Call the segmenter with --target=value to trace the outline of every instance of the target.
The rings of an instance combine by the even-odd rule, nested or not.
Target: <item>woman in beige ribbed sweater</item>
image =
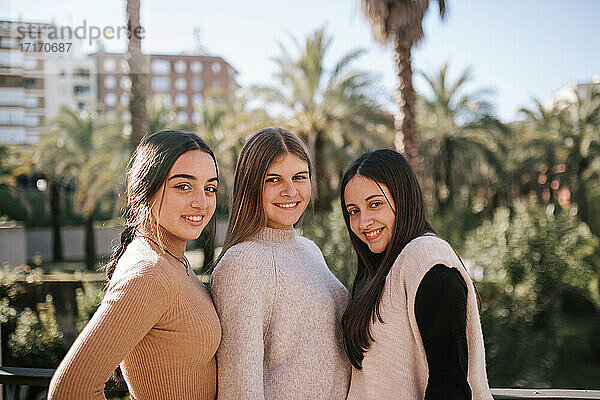
[[[72,346],[52,378],[48,398],[52,400],[81,400],[104,399],[104,385],[119,363],[132,399],[213,400],[216,396],[216,370],[215,353],[220,340],[220,328],[218,318],[208,292],[196,277],[184,255],[187,241],[198,238],[215,211],[218,180],[217,168],[213,153],[203,141],[194,134],[177,131],[162,131],[143,138],[133,155],[128,173],[126,226],[118,246],[106,268],[109,281],[106,293],[97,311]]]
[[[416,176],[403,156],[394,150],[377,150],[364,154],[352,163],[343,177],[341,187],[341,203],[345,221],[359,262],[353,288],[353,296],[343,319],[345,347],[353,366],[349,400],[423,399],[428,400],[492,400],[486,376],[484,347],[475,288],[460,259],[447,242],[436,235],[426,219],[423,197]]]
[[[221,322],[223,337],[217,354],[218,370],[218,399],[223,400],[284,400],[317,399],[342,400],[346,398],[350,375],[350,365],[342,346],[341,317],[349,300],[347,291],[328,269],[321,252],[313,242],[296,234],[294,227],[307,207],[311,196],[311,171],[307,146],[294,134],[279,128],[266,128],[252,135],[242,149],[236,167],[229,226],[224,246],[224,253],[213,274],[212,281],[213,298]]]

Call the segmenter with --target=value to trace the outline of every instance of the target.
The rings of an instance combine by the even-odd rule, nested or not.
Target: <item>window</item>
[[[195,61],[191,63],[191,68],[190,68],[193,73],[200,73],[202,70],[202,63],[199,61]]]
[[[116,78],[113,76],[106,76],[104,80],[104,87],[107,89],[114,89],[116,86]]]
[[[151,70],[152,68],[152,73],[157,74],[169,74],[171,70],[171,65],[169,60],[161,59],[156,59],[152,61]]]
[[[199,91],[201,90],[203,86],[203,82],[202,79],[198,78],[194,78],[192,82],[192,89],[195,91]]]
[[[41,100],[37,97],[31,96],[26,96],[24,99],[24,106],[27,107],[34,108],[39,106],[39,100]]]
[[[187,82],[186,79],[182,78],[178,78],[175,83],[175,85],[176,89],[181,91],[185,90],[187,86]]]
[[[128,93],[122,93],[120,97],[120,103],[123,105],[129,105],[129,97]]]
[[[221,81],[217,79],[213,81],[213,87],[221,87]]]
[[[83,111],[85,108],[86,104],[82,102],[79,102],[77,106],[79,111]]]
[[[11,125],[21,125],[25,118],[24,109],[0,109],[0,124]]]
[[[181,74],[186,72],[187,67],[187,63],[186,62],[182,60],[177,60],[174,67],[176,72]]]
[[[89,69],[79,68],[77,68],[74,72],[75,75],[79,77],[88,77],[90,76],[90,72]]]
[[[214,74],[220,72],[221,68],[221,64],[217,61],[213,62],[211,67]]]
[[[24,121],[25,125],[30,127],[34,127],[38,126],[40,121],[40,117],[36,115],[25,115],[25,119]]]
[[[200,120],[200,115],[198,113],[194,112],[192,115],[192,122],[197,125],[200,124],[201,118]]]
[[[187,123],[188,119],[188,116],[186,112],[180,111],[177,115],[178,122],[181,124],[183,124]]]
[[[123,76],[120,81],[120,85],[122,89],[127,90],[129,90],[131,86],[131,81],[129,77],[127,76]]]
[[[75,95],[85,94],[89,94],[90,92],[90,87],[86,85],[76,85],[73,87],[73,91]]]
[[[114,71],[116,67],[116,61],[112,58],[106,58],[103,63],[104,70],[110,72]]]
[[[114,107],[117,103],[117,96],[113,93],[107,93],[105,96],[104,101],[105,105],[109,107]]]
[[[7,48],[13,48],[11,49],[17,48],[17,42],[15,38],[7,37],[4,37],[0,38],[0,47]]]
[[[186,106],[188,102],[188,98],[185,94],[181,93],[178,93],[176,96],[175,101],[178,107],[184,107]]]
[[[26,89],[34,89],[39,88],[37,84],[37,83],[36,79],[32,78],[23,78],[23,87]]]
[[[37,68],[38,64],[38,60],[31,58],[26,57],[23,61],[23,65],[24,69],[29,70],[33,70]]]
[[[200,94],[194,94],[192,99],[194,107],[202,104],[203,100],[203,96]]]
[[[152,80],[152,87],[153,91],[158,92],[164,92],[169,91],[170,87],[170,81],[169,77],[154,77]]]

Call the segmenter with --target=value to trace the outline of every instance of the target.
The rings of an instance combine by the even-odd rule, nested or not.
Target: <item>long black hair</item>
[[[358,266],[352,290],[352,298],[342,319],[345,349],[352,364],[358,369],[362,369],[362,361],[373,340],[370,329],[370,322],[383,321],[380,314],[379,305],[387,276],[395,260],[406,245],[415,238],[429,232],[434,233],[426,218],[426,209],[421,189],[417,177],[404,157],[394,150],[384,149],[367,152],[362,155],[349,166],[343,177],[341,185],[341,205],[345,222],[354,248],[357,254]],[[344,192],[349,181],[358,174],[374,181],[379,185],[386,185],[393,197],[387,200],[395,211],[395,220],[391,240],[384,253],[378,254],[372,252],[364,242],[351,231],[349,214],[346,208]]]
[[[200,150],[210,155],[215,163],[215,167],[218,176],[217,164],[213,152],[204,141],[195,134],[176,130],[163,130],[146,136],[140,141],[129,162],[127,174],[127,205],[124,215],[127,222],[121,236],[121,243],[114,248],[110,259],[105,268],[109,281],[118,262],[140,227],[144,227],[151,219],[151,208],[150,199],[165,182],[169,172],[179,157],[190,150]],[[208,229],[215,223],[213,218],[209,224]]]

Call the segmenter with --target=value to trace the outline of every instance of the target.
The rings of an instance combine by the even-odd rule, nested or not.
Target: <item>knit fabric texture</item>
[[[70,349],[51,380],[48,399],[57,400],[81,400],[104,399],[104,385],[119,363],[133,399],[193,400],[216,399],[216,364],[215,355],[220,339],[220,324],[208,291],[191,271],[187,272],[183,264],[167,253],[163,252],[154,242],[144,237],[136,237],[129,245],[118,263],[100,307]],[[185,247],[185,243],[162,230],[161,240],[163,247],[181,260]]]
[[[219,390],[218,400],[296,399],[345,399],[348,391],[351,369],[342,344],[341,318],[349,300],[348,292],[329,270],[319,248],[310,240],[296,235],[295,231],[266,228],[253,239],[230,247],[213,272],[212,287],[213,298],[221,323],[223,335],[217,354]]]
[[[371,332],[374,339],[364,357],[361,371],[352,367],[352,379],[348,400],[420,399],[424,398],[428,380],[428,367],[426,355],[414,311],[416,292],[423,277],[435,264],[441,264],[458,269],[467,285],[467,311],[466,332],[468,352],[468,381],[474,400],[492,400],[486,374],[484,345],[474,285],[459,259],[449,244],[437,236],[427,235],[416,238],[406,245],[395,261],[387,277],[379,307],[383,323],[378,320],[371,325]]]

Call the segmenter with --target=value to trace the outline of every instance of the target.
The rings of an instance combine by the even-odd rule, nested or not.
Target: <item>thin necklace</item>
[[[184,254],[183,259],[183,260],[178,258],[167,249],[162,246],[159,245],[155,240],[150,237],[144,235],[140,235],[140,236],[149,240],[155,244],[155,245],[163,250],[178,261],[183,264],[184,267],[186,272],[187,276],[189,276],[189,271],[191,268],[191,266],[188,260],[185,256]]]

